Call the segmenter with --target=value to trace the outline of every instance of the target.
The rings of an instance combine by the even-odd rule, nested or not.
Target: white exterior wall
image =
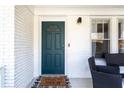
[[[0,67],[2,66],[6,67],[4,69],[4,87],[25,87],[30,83],[33,78],[33,26],[34,22],[33,18],[34,16],[32,12],[28,7],[24,6],[20,6],[15,8],[14,6],[0,6]]]
[[[34,61],[34,76],[37,76],[41,74],[41,52],[37,52],[40,51],[41,51],[41,38],[42,40],[41,34],[42,34],[41,30],[41,26],[40,22],[47,20],[45,21],[54,20],[58,19],[58,21],[60,16],[60,20],[61,22],[61,17],[63,17],[67,20],[65,20],[66,25],[65,34],[65,53],[66,51],[65,58],[66,56],[65,63],[66,64],[65,67],[66,71],[65,73],[71,78],[85,78],[90,77],[90,75],[88,63],[88,59],[91,55],[92,50],[90,34],[91,34],[91,19],[94,18],[106,18],[110,19],[110,28],[111,26],[110,33],[110,52],[113,53],[117,53],[118,51],[118,41],[117,22],[118,18],[124,18],[124,8],[103,7],[86,7],[88,8],[80,7],[75,7],[71,6],[70,8],[68,7],[63,7],[59,6],[61,7],[39,7],[35,8],[35,17],[34,22],[35,20],[34,29],[35,31],[34,36],[34,40],[38,42],[34,44],[34,56],[35,54]],[[77,24],[76,22],[78,17],[82,17],[82,22],[81,24]],[[101,60],[97,60],[97,63],[100,64],[106,64]],[[70,47],[66,46],[69,44],[67,43],[70,43]],[[40,57],[40,61],[39,59]],[[40,64],[40,68],[39,66]]]
[[[34,21],[33,23],[34,19],[33,21],[34,14],[33,16],[32,10],[31,12],[27,6],[16,6],[15,9],[15,70],[14,74],[15,82],[14,87],[27,87],[27,86],[31,81],[33,78],[33,59],[34,61],[33,56],[33,29],[34,31],[33,27]]]
[[[68,16],[68,22],[67,20],[68,25],[67,26],[68,30],[67,31],[67,36],[68,34],[66,41],[67,39],[69,44],[70,42],[70,47],[67,48],[68,55],[67,66],[68,70],[67,75],[70,75],[68,76],[74,78],[81,77],[88,77],[89,75],[89,71],[88,62],[87,60],[91,54],[91,49],[90,32],[90,20],[88,16],[81,16],[82,18],[82,22],[83,23],[79,24],[76,23],[78,16]]]
[[[14,6],[1,6],[0,9],[0,63],[2,66],[3,64],[5,68],[4,77],[5,80],[4,87],[14,87]]]

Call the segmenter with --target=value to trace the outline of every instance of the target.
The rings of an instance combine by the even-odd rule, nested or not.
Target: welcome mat
[[[33,88],[67,88],[71,87],[70,84],[68,77],[64,75],[41,75],[43,76],[39,76],[34,83],[32,87]]]

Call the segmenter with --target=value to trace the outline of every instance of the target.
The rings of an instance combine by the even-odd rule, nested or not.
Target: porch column
[[[110,53],[118,53],[118,21],[116,17],[112,17],[110,24]]]

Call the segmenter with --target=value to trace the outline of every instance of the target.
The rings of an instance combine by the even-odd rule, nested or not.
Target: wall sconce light
[[[82,23],[82,19],[83,18],[79,17],[78,16],[77,23]]]

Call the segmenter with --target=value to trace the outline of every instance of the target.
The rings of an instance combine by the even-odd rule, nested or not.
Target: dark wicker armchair
[[[118,67],[104,66],[95,65],[95,61],[94,57],[91,57],[88,59],[91,73],[92,77],[93,84],[93,88],[122,88],[122,78],[120,74],[118,73],[120,72]]]

